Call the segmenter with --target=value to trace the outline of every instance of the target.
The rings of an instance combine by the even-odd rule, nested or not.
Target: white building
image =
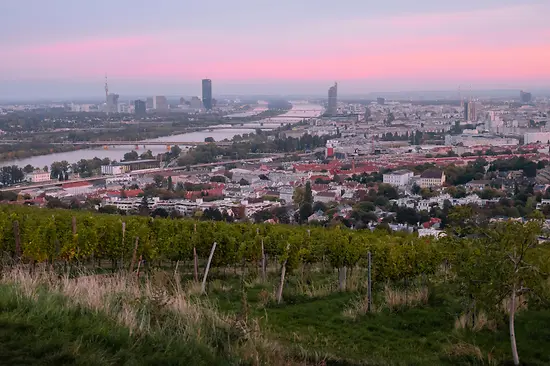
[[[104,181],[106,181],[106,185],[117,184],[122,184],[129,183],[133,181],[132,177],[128,174],[124,174],[120,175],[108,178]]]
[[[402,187],[407,186],[414,175],[413,171],[408,170],[404,169],[388,173],[383,175],[383,183],[389,184],[393,186]]]
[[[69,182],[71,183],[66,183],[62,185],[63,190],[68,194],[72,196],[80,195],[84,195],[92,193],[95,191],[94,187],[91,183],[87,182]]]
[[[49,181],[51,179],[50,175],[51,174],[47,172],[38,171],[31,173],[26,176],[27,181],[34,183],[43,182]]]
[[[125,173],[128,171],[128,167],[124,165],[102,165],[101,168],[101,173],[104,175],[117,175]]]

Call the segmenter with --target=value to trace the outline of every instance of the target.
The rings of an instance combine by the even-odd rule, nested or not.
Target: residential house
[[[320,192],[315,195],[314,198],[314,202],[321,202],[326,203],[333,202],[337,200],[337,197],[336,192],[323,191],[325,192]]]
[[[323,222],[328,221],[328,217],[321,211],[319,210],[308,217],[308,222],[316,221]]]
[[[470,190],[482,190],[485,188],[490,186],[490,181],[486,180],[473,180],[465,184],[465,186]]]

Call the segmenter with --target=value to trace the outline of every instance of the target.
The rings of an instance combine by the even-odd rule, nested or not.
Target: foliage
[[[264,237],[266,252],[271,257],[285,254],[286,245],[290,243],[289,260],[297,265],[299,261],[298,253],[306,249],[318,253],[324,253],[331,258],[346,258],[330,260],[334,263],[343,261],[351,265],[360,261],[364,261],[369,250],[377,255],[378,261],[373,270],[376,280],[395,279],[434,271],[438,265],[439,251],[430,248],[427,240],[413,237],[392,236],[385,232],[356,231],[340,228],[302,227],[279,225],[232,224],[223,222],[211,221],[176,220],[158,217],[153,219],[148,216],[129,216],[125,217],[90,213],[81,211],[48,210],[17,206],[0,206],[0,222],[4,223],[0,238],[0,251],[14,254],[15,244],[11,222],[18,219],[20,226],[23,259],[29,261],[43,261],[47,259],[77,259],[81,261],[102,258],[117,261],[124,257],[127,261],[132,254],[134,238],[139,237],[138,254],[149,260],[169,259],[174,260],[192,259],[192,244],[196,246],[199,256],[206,257],[214,240],[218,242],[219,248],[214,255],[216,266],[234,265],[240,262],[239,255],[233,243],[247,242],[252,238]],[[255,241],[247,249],[246,256],[259,252],[259,242]],[[71,223],[73,215],[77,222],[77,241],[72,233]],[[149,214],[145,196],[140,209]],[[286,219],[286,212],[282,211],[269,213]],[[122,222],[126,223],[125,241],[122,238]],[[216,216],[220,211],[211,213]]]

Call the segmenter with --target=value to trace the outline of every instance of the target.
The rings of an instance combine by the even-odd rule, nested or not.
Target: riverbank
[[[302,118],[310,118],[311,113],[305,117],[303,109],[318,111],[320,115],[323,109],[320,105],[308,104],[299,104],[292,109],[286,111],[281,109],[277,117],[265,118],[255,122],[246,122],[239,126],[230,127],[226,125],[212,124],[178,130],[164,128],[153,131],[147,130],[148,126],[141,126],[141,136],[136,142],[137,149],[127,145],[112,145],[93,148],[81,146],[58,146],[62,151],[49,150],[33,151],[29,147],[30,154],[23,158],[11,157],[0,158],[0,166],[16,165],[23,167],[29,164],[36,167],[49,166],[52,162],[65,160],[71,163],[75,163],[82,159],[105,158],[120,161],[126,153],[132,150],[136,150],[140,153],[150,149],[154,155],[166,152],[167,147],[160,145],[147,145],[147,142],[163,141],[170,142],[186,141],[191,142],[204,142],[206,138],[211,137],[216,141],[221,141],[225,139],[231,140],[234,136],[253,133],[257,128],[274,129],[287,124],[295,124],[300,122]],[[119,134],[111,138],[132,140],[119,131]],[[87,140],[100,140],[99,137]],[[140,127],[134,126],[134,131]],[[236,123],[232,119],[231,124]],[[52,145],[44,144],[51,147]]]

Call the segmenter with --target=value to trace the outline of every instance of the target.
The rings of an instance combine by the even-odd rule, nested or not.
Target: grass
[[[373,289],[373,313],[366,313],[365,292],[363,287],[357,292],[337,292],[337,273],[312,273],[307,288],[300,273],[290,274],[284,293],[284,304],[278,305],[271,300],[271,295],[278,279],[274,274],[265,284],[258,284],[246,288],[246,296],[251,315],[259,320],[269,336],[286,346],[288,352],[314,362],[324,360],[327,364],[346,365],[467,365],[507,363],[511,358],[508,329],[504,313],[499,321],[488,319],[486,314],[478,314],[474,327],[466,324],[470,319],[463,315],[463,305],[455,295],[453,286],[442,283],[425,285],[422,279],[410,285],[406,292],[399,284],[392,285],[380,284]],[[516,323],[517,342],[521,360],[526,365],[550,365],[550,352],[545,351],[550,347],[550,309],[529,309],[518,313]],[[220,309],[230,314],[240,312],[241,297],[239,278],[230,276],[216,278],[225,285],[222,292],[218,286],[209,288],[209,298],[216,298]],[[312,292],[308,289],[322,289]]]
[[[336,272],[318,271],[289,273],[282,304],[276,304],[273,295],[279,279],[275,271],[263,283],[255,273],[239,274],[214,271],[209,279],[208,295],[202,295],[189,274],[175,278],[172,271],[149,273],[140,280],[125,274],[59,277],[44,271],[29,275],[28,271],[5,271],[0,282],[0,353],[3,364],[100,365],[350,365],[464,365],[503,364],[511,359],[505,311],[500,319],[491,319],[484,313],[477,313],[473,325],[450,284],[409,280],[407,289],[401,284],[375,284],[373,291],[374,312],[365,312],[365,287],[359,277],[351,292],[338,292]],[[550,309],[535,305],[521,308],[517,315],[516,330],[519,354],[524,365],[550,365]]]
[[[83,307],[70,305],[65,297],[43,290],[38,291],[32,299],[21,295],[20,290],[14,286],[0,284],[0,353],[4,365],[184,365],[228,365],[235,364],[228,358],[220,357],[214,354],[206,347],[200,344],[191,342],[178,342],[175,338],[156,333],[146,334],[135,334],[125,327],[118,324],[107,316]]]

